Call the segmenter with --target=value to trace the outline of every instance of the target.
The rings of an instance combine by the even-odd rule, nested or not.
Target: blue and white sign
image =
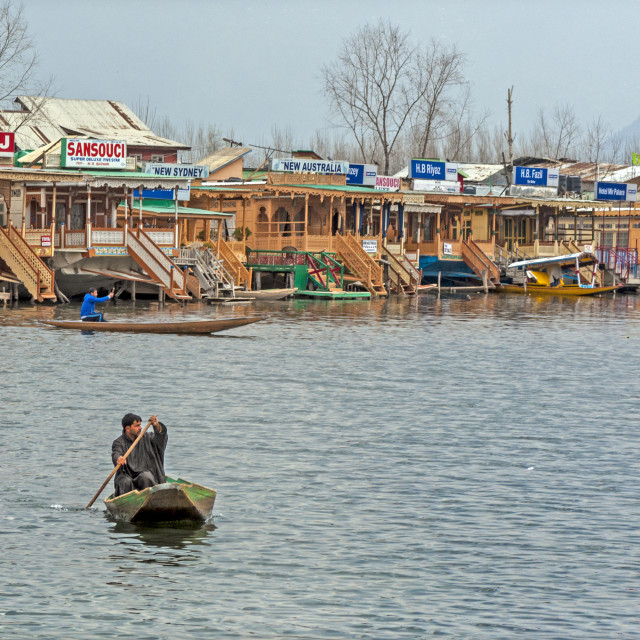
[[[634,202],[637,200],[637,184],[620,183],[598,182],[596,183],[595,198],[597,200],[631,201]]]
[[[174,189],[142,189],[142,199],[176,200]],[[188,201],[190,198],[190,188],[183,189],[179,187],[177,200],[182,201]],[[134,188],[133,195],[134,198],[139,198],[139,190]]]
[[[146,163],[144,171],[148,174],[156,175],[166,177],[188,179],[206,179],[209,175],[209,167],[202,165],[162,163]]]
[[[414,179],[439,180],[457,181],[457,164],[432,160],[416,159],[410,160],[410,177]]]
[[[322,160],[290,158],[291,159],[273,159],[271,163],[271,171],[316,173],[327,174],[340,174],[347,175],[350,163],[341,161],[328,161]]]
[[[527,167],[515,166],[513,170],[513,181],[514,185],[527,186],[537,186],[558,187],[559,181],[559,171],[555,169],[551,169],[532,167]]]
[[[376,186],[377,170],[377,166],[368,164],[351,164],[350,162],[347,177],[346,184],[351,185],[355,185]]]

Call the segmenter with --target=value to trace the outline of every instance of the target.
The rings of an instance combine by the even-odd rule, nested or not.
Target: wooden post
[[[52,207],[51,230],[51,255],[53,256],[55,253],[55,239],[56,217],[56,204],[57,196],[56,183],[54,180],[53,185],[53,194]]]
[[[308,192],[305,196],[304,222],[304,251],[308,251],[308,203],[309,195]]]
[[[141,184],[139,187],[139,223],[138,225],[140,229],[142,226],[142,205],[143,187]]]
[[[246,256],[246,204],[246,200],[243,196],[242,201],[242,228],[243,248],[243,252]]]
[[[22,215],[21,234],[23,238],[25,238],[26,226],[26,217],[27,195],[27,191],[26,182],[23,182],[23,200]]]
[[[134,301],[136,300],[136,281],[134,280],[132,281],[131,282],[131,300]]]
[[[87,184],[87,206],[85,220],[85,229],[86,233],[85,244],[88,249],[91,245],[91,190],[91,186]]]
[[[175,204],[174,205],[174,248],[177,249],[178,247],[178,219],[179,221],[178,212],[178,189],[176,186],[174,189]]]
[[[488,293],[488,291],[487,270],[482,270],[482,274],[483,288],[485,293]]]
[[[441,289],[441,273],[439,270],[437,278],[437,289],[439,293]]]

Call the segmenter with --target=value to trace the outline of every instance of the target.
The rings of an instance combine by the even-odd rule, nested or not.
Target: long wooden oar
[[[107,484],[122,465],[118,464],[114,468],[113,470],[104,482],[98,491],[87,505],[85,509],[89,509],[104,489]],[[151,418],[132,444],[123,457],[126,459],[136,446],[147,430],[151,424]]]

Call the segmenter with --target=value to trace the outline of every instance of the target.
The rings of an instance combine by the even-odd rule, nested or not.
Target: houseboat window
[[[266,211],[265,207],[261,207],[257,219],[257,228],[256,230],[258,234],[267,234],[269,231],[269,220]]]
[[[273,221],[275,228],[276,234],[283,236],[291,236],[291,230],[290,217],[288,211],[283,207],[279,207],[276,211],[273,217]]]
[[[433,219],[431,216],[427,216],[423,223],[423,241],[430,242],[434,240],[434,230]]]
[[[293,222],[293,227],[295,235],[299,236],[303,235],[305,231],[304,227],[304,223],[305,219],[304,209],[302,209],[296,213]]]
[[[84,229],[85,225],[86,203],[76,203],[71,206],[70,217],[70,222],[69,229]]]

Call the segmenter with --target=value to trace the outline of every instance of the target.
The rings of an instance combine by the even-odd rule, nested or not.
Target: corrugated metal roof
[[[133,146],[170,147],[181,149],[189,149],[188,145],[157,136],[122,102],[106,100],[81,100],[54,98],[43,99],[36,96],[19,96],[15,101],[25,109],[21,111],[1,111],[0,116],[12,129],[16,130],[16,143],[22,149],[35,149],[65,136],[84,135],[94,138],[123,140]]]
[[[210,155],[197,162],[196,164],[208,166],[211,174],[216,171],[251,152],[252,148],[240,147],[226,147],[216,151]]]

